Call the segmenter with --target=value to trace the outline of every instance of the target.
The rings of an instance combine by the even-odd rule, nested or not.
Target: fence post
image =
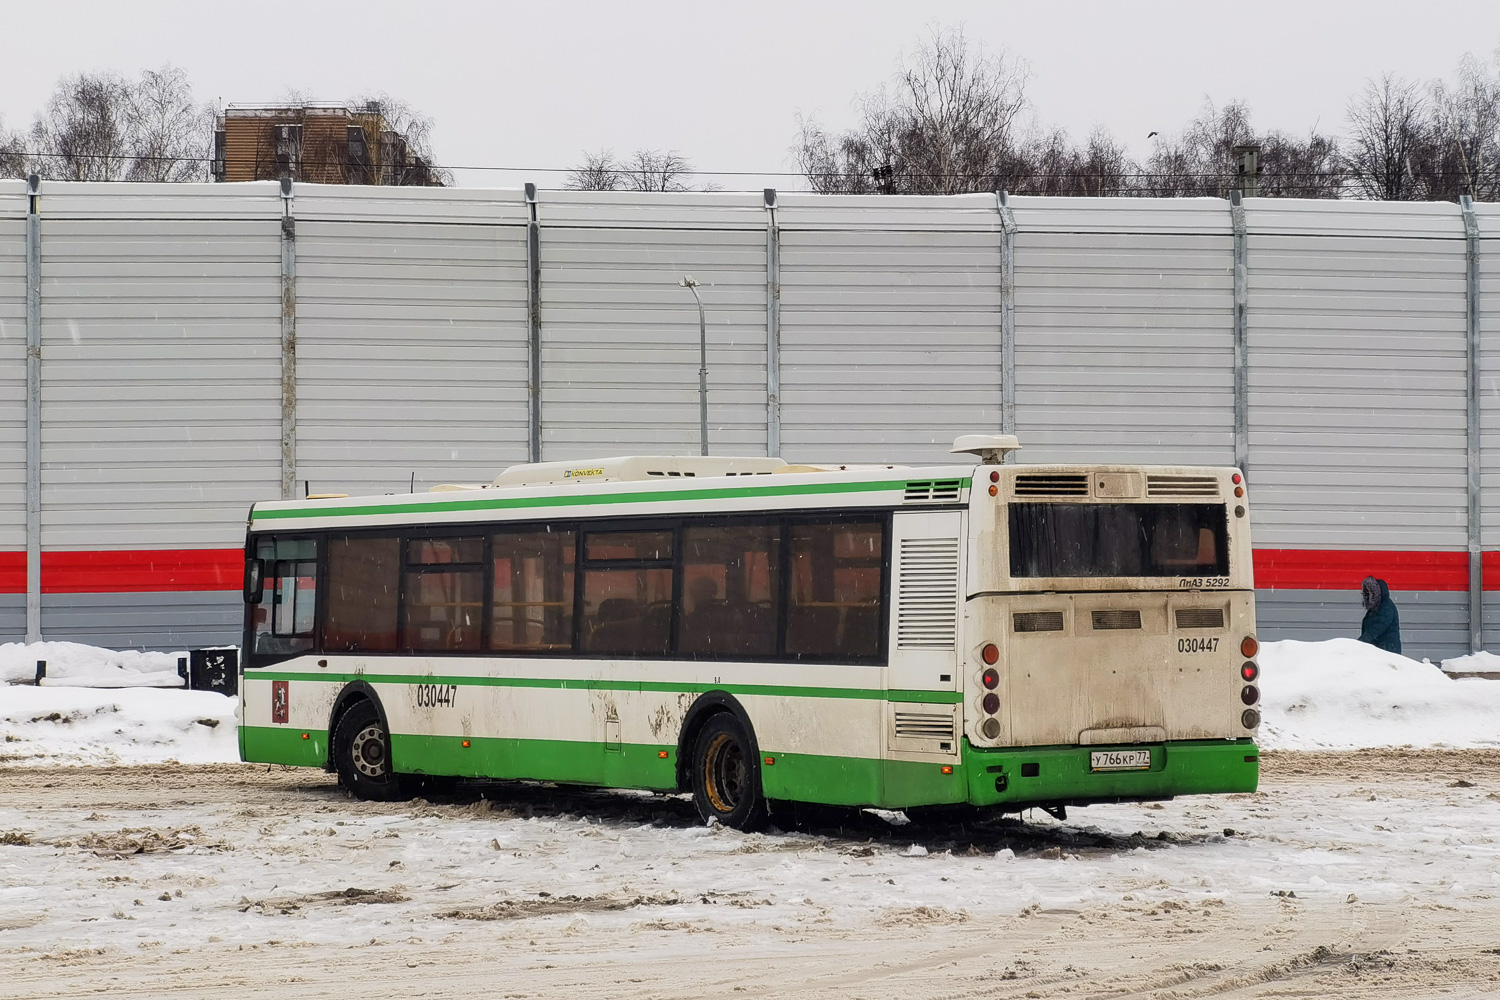
[[[1235,465],[1249,478],[1248,337],[1247,308],[1248,304],[1247,229],[1245,213],[1240,191],[1232,191],[1230,197],[1230,209],[1233,234],[1233,440]]]
[[[26,641],[32,643],[41,641],[41,560],[40,555],[41,503],[40,484],[41,448],[41,280],[39,199],[41,182],[36,174],[31,174],[27,180],[28,208],[26,220],[26,514]]]
[[[1014,275],[1014,238],[1017,228],[1008,200],[1008,192],[1001,190],[996,193],[998,213],[1001,225],[1001,267],[1000,290],[1002,366],[1001,379],[1001,434],[1016,434],[1016,405],[1014,303],[1015,282]],[[1014,453],[1008,451],[1002,461],[1011,462]]]
[[[1479,232],[1470,196],[1462,194],[1459,204],[1465,232],[1466,296],[1466,405],[1468,597],[1469,640],[1471,652],[1479,652],[1484,648],[1481,492],[1481,458],[1479,340]]]
[[[539,244],[539,223],[536,184],[527,182],[523,189],[528,212],[528,219],[526,240],[528,343],[528,461],[534,463],[541,462],[541,313]]]
[[[297,366],[296,357],[296,255],[292,179],[284,176],[280,181],[282,210],[280,235],[281,265],[281,499],[295,498],[296,469]]]
[[[780,377],[779,361],[780,335],[780,289],[779,266],[780,237],[777,216],[778,200],[775,188],[765,188],[763,194],[768,215],[766,243],[766,305],[767,327],[766,366],[767,389],[766,436],[768,457],[779,457],[781,450]]]

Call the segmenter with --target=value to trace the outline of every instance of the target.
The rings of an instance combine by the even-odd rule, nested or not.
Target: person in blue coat
[[[1398,654],[1402,652],[1398,612],[1390,596],[1386,581],[1368,575],[1362,583],[1362,603],[1365,610],[1360,637],[1360,641],[1372,644],[1381,649]]]

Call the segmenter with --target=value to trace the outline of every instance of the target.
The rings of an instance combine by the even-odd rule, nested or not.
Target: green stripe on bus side
[[[374,685],[448,684],[462,686],[536,688],[566,690],[599,690],[603,691],[685,693],[700,694],[710,691],[724,691],[732,694],[752,696],[875,700],[935,704],[956,704],[962,702],[963,694],[956,692],[908,690],[892,690],[722,683],[630,681],[596,679],[404,674],[351,673],[322,670],[302,672],[249,668],[244,671],[245,680],[298,681],[342,684],[359,681]]]
[[[557,507],[672,501],[742,498],[768,498],[782,496],[893,491],[907,489],[908,480],[894,481],[806,484],[651,491],[584,496],[574,495],[488,499],[331,507],[252,510],[252,520],[342,517]],[[960,479],[961,488],[970,488],[972,478]]]

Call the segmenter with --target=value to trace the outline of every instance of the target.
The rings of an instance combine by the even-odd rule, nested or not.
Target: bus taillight
[[[1253,661],[1246,661],[1241,668],[1241,674],[1243,679],[1248,682],[1253,681],[1258,677],[1258,667]]]
[[[1241,716],[1242,727],[1248,730],[1256,728],[1260,722],[1260,716],[1259,712],[1253,709],[1246,709]]]
[[[999,651],[997,646],[992,643],[988,643],[981,649],[981,657],[986,664],[992,665],[998,662],[999,655]]]
[[[1242,702],[1247,705],[1253,705],[1259,700],[1259,689],[1252,685],[1246,685],[1242,690],[1241,694]]]
[[[986,669],[981,676],[981,681],[984,687],[989,690],[995,689],[998,685],[999,679],[998,672],[993,669]]]
[[[992,692],[984,695],[982,702],[982,707],[987,714],[993,715],[998,712],[1000,705],[1000,701],[999,697],[996,693]]]
[[[1252,636],[1247,636],[1242,640],[1241,647],[1242,656],[1248,659],[1255,656],[1258,651],[1258,641]]]

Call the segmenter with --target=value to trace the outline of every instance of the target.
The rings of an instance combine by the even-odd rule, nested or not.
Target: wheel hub
[[[705,756],[705,789],[707,797],[715,810],[721,813],[731,813],[740,803],[746,784],[746,763],[743,751],[738,742],[729,735],[721,733],[710,743]]]
[[[388,774],[388,755],[385,735],[380,726],[371,724],[359,732],[353,740],[351,748],[351,757],[356,768],[361,774],[376,780],[383,780]]]

